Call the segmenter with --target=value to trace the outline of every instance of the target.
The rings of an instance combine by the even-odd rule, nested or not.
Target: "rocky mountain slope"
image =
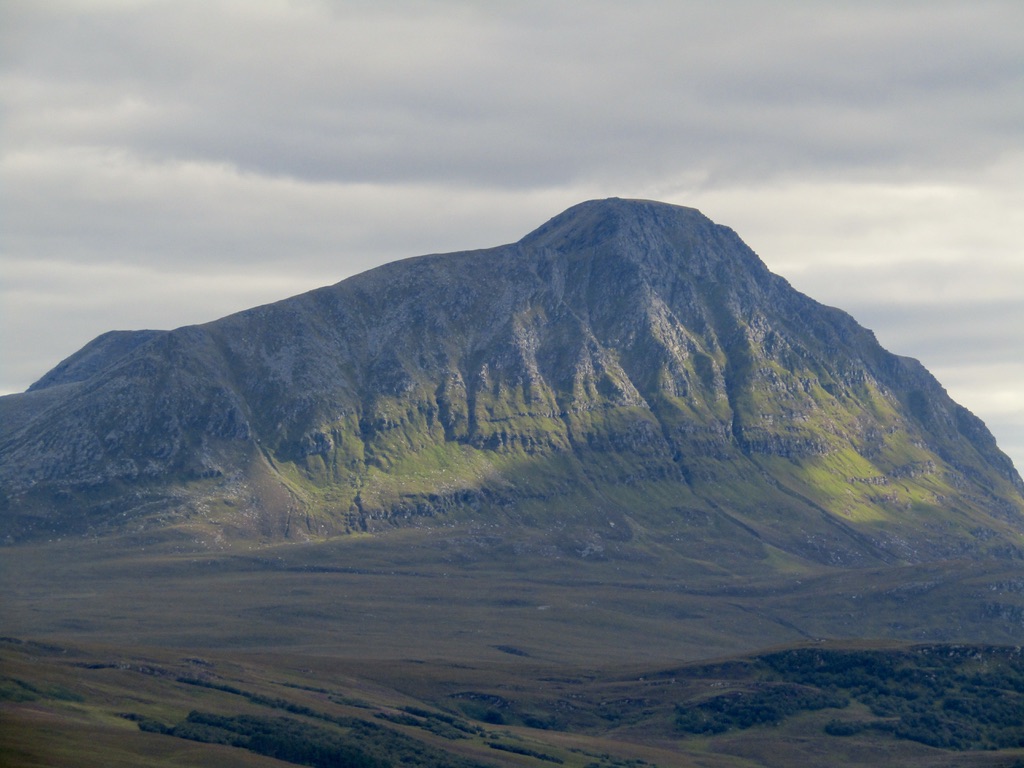
[[[918,362],[891,354],[849,316],[802,295],[769,270],[734,232],[689,209],[651,202],[612,199],[576,205],[514,244],[481,251],[419,257],[386,265],[335,285],[195,327],[103,335],[21,394],[0,398],[0,518],[6,539],[130,530],[262,539],[309,538],[402,526],[488,526],[519,532],[516,546],[589,557],[612,557],[664,546],[706,562],[732,557],[772,563],[894,564],[977,554],[1018,557],[1024,552],[1024,483],[980,420],[955,402]]]

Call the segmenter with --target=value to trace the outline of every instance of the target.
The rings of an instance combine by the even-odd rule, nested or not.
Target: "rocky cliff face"
[[[903,562],[981,551],[1011,555],[1022,552],[1024,484],[981,421],[954,402],[918,362],[889,354],[846,313],[817,304],[771,273],[734,233],[693,210],[651,202],[612,199],[576,205],[513,245],[475,252],[420,257],[387,265],[330,287],[200,326],[99,338],[24,393],[0,399],[0,466],[4,526],[12,539],[47,531],[204,525],[238,536],[311,537],[398,524],[444,525],[476,521],[548,531],[566,547],[597,552],[636,536],[709,550],[720,535],[747,541],[759,552],[829,562]]]

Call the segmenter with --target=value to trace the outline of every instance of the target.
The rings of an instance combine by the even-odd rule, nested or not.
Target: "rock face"
[[[1017,556],[1024,548],[1024,483],[980,420],[954,402],[920,363],[888,353],[846,313],[813,302],[770,271],[735,234],[693,210],[654,202],[611,199],[576,205],[512,245],[481,251],[419,257],[387,265],[325,288],[196,327],[100,337],[20,395],[0,398],[0,481],[4,533],[13,539],[46,533],[204,525],[235,536],[312,537],[395,525],[450,525],[473,522],[566,533],[579,553],[636,537],[708,550],[722,536],[797,558],[844,563],[905,562],[980,552]]]

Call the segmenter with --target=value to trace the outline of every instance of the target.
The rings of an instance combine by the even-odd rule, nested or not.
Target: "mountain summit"
[[[735,233],[693,210],[655,202],[612,199],[577,204],[511,246],[398,261],[321,289],[195,327],[101,335],[23,393],[0,398],[0,518],[8,541],[57,534],[145,531],[154,536],[201,531],[231,538],[310,538],[403,526],[488,526],[521,532],[523,545],[583,556],[612,556],[644,542],[710,561],[723,552],[849,565],[915,562],[978,553],[1019,556],[1024,550],[1024,483],[982,422],[954,401],[918,362],[886,352],[851,316],[813,301],[771,272]]]

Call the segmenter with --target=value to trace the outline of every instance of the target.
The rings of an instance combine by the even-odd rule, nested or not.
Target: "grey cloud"
[[[976,365],[988,362],[1024,361],[1024,302],[1018,300],[935,303],[926,305],[880,304],[862,299],[849,301],[844,306],[862,325],[874,329],[881,343],[895,353],[917,356],[931,369]]]
[[[487,12],[465,3],[391,5],[387,10],[338,3],[330,14],[317,5],[293,15],[215,4],[183,14],[178,4],[156,3],[124,15],[50,17],[23,69],[44,83],[74,78],[113,110],[119,97],[155,102],[161,119],[123,125],[122,134],[66,135],[69,142],[116,138],[143,156],[229,161],[246,170],[318,180],[390,182],[446,179],[452,183],[541,187],[611,174],[645,178],[671,165],[701,168],[716,180],[782,173],[874,168],[891,162],[941,168],[993,156],[1016,140],[1014,128],[1024,116],[1022,55],[1011,27],[1024,17],[1012,4],[986,5],[976,11],[941,3],[888,9],[870,4],[835,4],[809,11],[802,4],[596,4],[597,9],[530,3]]]

